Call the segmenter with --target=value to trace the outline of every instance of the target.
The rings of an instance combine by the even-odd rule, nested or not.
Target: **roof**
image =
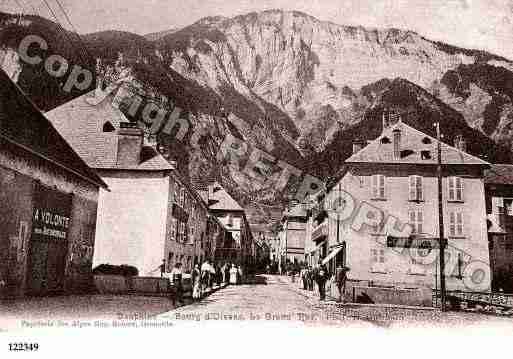
[[[240,206],[238,202],[234,200],[222,186],[216,181],[212,186],[212,190],[209,195],[210,195],[209,200],[209,209],[213,210],[234,211],[244,211],[244,209]]]
[[[18,147],[23,148],[91,183],[101,187],[107,188],[107,186],[97,174],[66,141],[48,119],[26,95],[9,77],[4,71],[0,69],[0,136]]]
[[[494,184],[513,185],[513,165],[507,164],[492,164],[490,169],[486,169],[484,179],[485,183],[490,184]]]
[[[438,159],[437,152],[437,140],[434,138],[400,121],[395,124],[385,129],[381,135],[376,139],[372,141],[365,147],[347,159],[345,163],[387,163],[422,164],[437,164]],[[489,163],[449,145],[441,143],[442,161],[443,164],[456,164],[489,166]],[[393,155],[393,132],[398,129],[401,133],[401,155],[399,159],[395,159]],[[429,158],[425,159],[422,158],[422,151],[428,151]]]
[[[123,113],[117,108],[112,105],[114,98],[113,94],[108,95],[103,101],[94,106],[85,100],[94,97],[94,90],[45,113],[55,127],[90,167],[97,169],[106,169],[152,171],[171,170],[175,168],[155,149],[150,146],[143,146],[141,154],[141,162],[132,166],[120,166],[117,162],[117,153],[118,139],[117,132],[122,122],[129,122]],[[114,132],[103,132],[103,125],[108,122],[113,126]]]

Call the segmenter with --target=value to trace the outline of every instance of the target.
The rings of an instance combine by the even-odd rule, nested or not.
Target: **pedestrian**
[[[238,273],[239,281],[238,279],[238,284],[242,284],[244,280],[243,277],[243,272],[242,267],[240,264],[237,269]]]
[[[300,276],[303,284],[303,290],[307,290],[308,288],[308,282],[307,273],[308,271],[305,265],[301,270],[300,272]]]
[[[171,272],[172,283],[175,290],[174,305],[176,306],[177,301],[178,301],[182,304],[184,304],[182,299],[183,293],[182,279],[183,275],[182,270],[182,264],[180,263],[176,263],[175,266]]]
[[[201,283],[203,292],[205,292],[207,289],[209,285],[210,281],[210,267],[208,259],[206,259],[203,264],[202,264],[200,269],[201,273]]]
[[[227,262],[225,266],[224,276],[225,278],[225,283],[228,284],[230,280],[230,264]]]
[[[196,300],[200,300],[202,295],[201,290],[201,272],[198,264],[195,264],[194,268],[192,272],[193,292],[193,299]]]
[[[341,302],[345,303],[345,289],[347,277],[347,271],[349,271],[349,268],[341,265],[339,264],[336,269],[336,273],[335,278],[339,295],[339,302]]]
[[[216,282],[218,287],[222,286],[221,285],[222,279],[222,272],[219,266],[219,265],[216,264],[215,268],[216,278]]]
[[[165,274],[166,270],[166,261],[167,260],[163,259],[161,265],[159,266],[161,278],[163,278]],[[155,271],[156,270],[152,271],[154,273]]]
[[[316,284],[317,282],[319,292],[320,300],[324,301],[326,297],[326,290],[325,286],[327,279],[329,276],[328,272],[325,266],[322,262],[319,262],[319,266],[315,272]]]
[[[314,289],[314,272],[312,267],[310,265],[308,268],[307,275],[308,289],[309,291],[313,291]]]
[[[236,264],[232,264],[232,266],[230,270],[230,277],[229,275],[230,284],[234,284],[235,285],[237,284],[238,270],[235,265]]]

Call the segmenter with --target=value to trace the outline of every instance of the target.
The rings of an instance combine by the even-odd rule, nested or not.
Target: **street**
[[[200,322],[206,320],[242,321],[252,320],[269,321],[284,321],[304,325],[378,327],[388,328],[420,325],[437,326],[486,325],[505,325],[513,329],[513,319],[491,316],[474,313],[452,312],[443,313],[433,308],[418,308],[378,305],[350,304],[338,304],[331,300],[320,302],[316,292],[305,291],[299,288],[297,282],[293,284],[288,276],[257,276],[260,283],[234,286],[229,286],[214,293],[200,302],[178,308],[157,317],[177,322],[184,321],[195,321]]]
[[[36,321],[38,326],[40,321],[79,320],[84,326],[96,320],[135,322],[133,321],[172,322],[174,326],[189,323],[204,324],[218,322],[273,323],[286,324],[294,326],[321,326],[363,328],[390,328],[431,327],[480,326],[484,327],[499,326],[512,330],[513,324],[511,317],[504,317],[468,312],[449,312],[443,313],[436,309],[373,304],[340,304],[331,299],[321,302],[316,291],[305,291],[299,288],[298,282],[292,283],[290,277],[274,275],[260,275],[251,284],[231,285],[218,289],[198,302],[191,303],[191,299],[186,299],[186,305],[175,308],[172,301],[166,297],[127,295],[83,295],[30,298],[2,303],[0,307],[0,330],[22,326],[22,320]]]

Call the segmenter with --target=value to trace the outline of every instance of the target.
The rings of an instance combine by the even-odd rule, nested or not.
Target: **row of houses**
[[[281,230],[278,234],[278,261],[306,263],[313,266],[322,261],[333,274],[338,264],[350,268],[349,276],[352,280],[398,288],[425,287],[435,289],[440,287],[439,259],[437,246],[439,237],[438,162],[437,140],[402,122],[400,118],[394,123],[384,119],[382,135],[369,142],[354,141],[353,155],[349,157],[334,179],[328,185],[327,191],[310,197],[303,203],[294,204],[283,213]],[[466,152],[466,142],[461,136],[457,136],[453,146],[441,143],[443,226],[447,246],[445,250],[445,276],[448,290],[478,291],[497,290],[513,291],[513,207],[513,166],[491,164]],[[332,211],[338,206],[355,209],[350,215],[344,210]]]
[[[160,276],[163,263],[167,272],[179,261],[187,272],[196,263],[201,263],[206,259],[249,266],[254,264],[258,246],[252,235],[244,210],[219,183],[207,183],[200,189],[194,188],[154,146],[146,141],[143,131],[125,117],[109,98],[94,106],[87,101],[93,92],[77,98],[45,114],[41,113],[19,87],[0,69],[0,198],[3,204],[0,208],[0,293],[16,296],[88,291],[91,287],[92,268],[102,264],[136,266],[140,276]]]

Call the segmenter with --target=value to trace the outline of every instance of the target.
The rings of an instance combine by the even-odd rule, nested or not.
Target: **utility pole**
[[[440,267],[440,283],[441,305],[441,310],[446,312],[446,294],[445,271],[445,257],[444,253],[445,251],[444,228],[443,215],[442,174],[442,161],[441,157],[442,153],[441,148],[441,140],[440,127],[439,122],[435,123],[437,134],[437,164],[438,186],[438,202],[439,206],[438,210],[439,218],[439,245],[440,251],[439,255]]]

